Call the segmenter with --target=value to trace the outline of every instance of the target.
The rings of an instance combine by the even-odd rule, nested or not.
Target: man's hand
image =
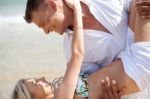
[[[114,79],[111,83],[108,77],[107,76],[105,80],[102,80],[102,89],[103,99],[120,99],[120,95],[118,93],[117,85],[115,80]]]
[[[139,0],[139,2],[137,2],[135,7],[137,15],[138,13],[139,15],[142,19],[150,19],[150,0]]]

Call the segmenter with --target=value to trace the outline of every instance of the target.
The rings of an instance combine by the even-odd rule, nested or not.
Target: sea
[[[61,76],[63,76],[65,71],[66,66],[66,62],[63,49],[63,36],[61,36],[54,32],[55,33],[51,33],[48,35],[44,34],[44,31],[33,24],[29,24],[24,21],[24,16],[26,5],[27,0],[0,0],[0,99],[11,99],[13,90],[18,80],[23,78],[42,77],[46,77],[46,79],[50,81],[55,78]]]

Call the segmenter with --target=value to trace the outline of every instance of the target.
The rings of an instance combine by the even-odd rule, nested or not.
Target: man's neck
[[[106,32],[111,33],[100,23],[90,11],[89,7],[85,4],[83,3],[81,3],[83,15],[83,25],[84,29],[86,29],[97,30]],[[91,23],[92,21],[92,25]]]
[[[104,30],[102,29],[101,29],[101,25],[95,18],[91,13],[87,5],[82,2],[81,3],[82,10],[83,16],[82,14],[83,20],[83,28],[86,29],[92,29],[99,30]],[[74,17],[73,10],[72,10],[69,8],[67,8],[66,13],[66,19],[68,23],[66,24],[68,24],[68,28],[71,30],[73,30],[74,24]],[[93,24],[91,24],[92,21]]]
[[[89,10],[86,4],[85,4],[81,2],[82,11],[83,15],[82,13],[83,21],[83,26],[86,28],[88,24],[87,23],[87,22],[91,22],[91,15]],[[74,24],[74,19],[73,15],[74,17],[73,10],[68,10],[67,13],[67,18],[69,21],[68,25],[69,24],[68,28],[71,30],[73,30]]]

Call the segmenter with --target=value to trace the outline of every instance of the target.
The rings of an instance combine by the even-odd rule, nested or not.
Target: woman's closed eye
[[[36,80],[32,82],[32,85],[35,86],[37,85],[37,80]]]

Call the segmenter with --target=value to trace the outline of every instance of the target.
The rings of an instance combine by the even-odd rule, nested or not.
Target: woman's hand
[[[141,0],[138,2],[137,3],[135,7],[137,14],[139,14],[139,16],[143,19],[150,19],[150,0]]]
[[[102,80],[102,89],[103,99],[120,99],[120,95],[118,93],[117,85],[115,81],[113,80],[111,83],[108,77],[107,76],[105,80]]]
[[[81,12],[82,14],[82,8],[81,7],[80,0],[64,0],[64,3],[71,9],[76,13],[76,11],[80,13]]]
[[[75,1],[71,0],[64,0],[65,4],[72,9],[74,9],[74,3],[73,2]]]

